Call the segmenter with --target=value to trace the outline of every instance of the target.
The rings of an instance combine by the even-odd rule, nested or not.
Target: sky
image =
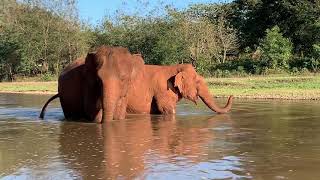
[[[92,24],[97,24],[101,21],[104,16],[110,16],[115,14],[116,10],[120,10],[125,13],[137,11],[142,12],[147,11],[142,4],[147,3],[154,8],[158,6],[160,1],[166,4],[172,5],[174,7],[180,9],[186,8],[190,4],[202,3],[206,3],[223,2],[220,0],[78,0],[78,6],[80,18]]]

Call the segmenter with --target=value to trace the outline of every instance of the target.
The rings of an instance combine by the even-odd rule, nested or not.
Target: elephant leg
[[[118,119],[120,120],[125,119],[126,115],[126,111],[128,100],[128,98],[126,97],[122,97],[118,100],[115,110],[114,115],[114,119]]]
[[[59,99],[61,100],[60,101],[63,112],[66,119],[78,120],[82,118],[84,118],[83,108],[81,107],[82,103],[81,101],[76,101],[78,100],[72,101],[75,99],[67,99],[66,101],[64,97],[63,97]]]
[[[175,117],[176,119],[175,114],[164,114],[166,115],[162,116],[162,120],[165,121],[176,121]]]
[[[102,119],[102,109],[100,95],[101,94],[100,90],[98,86],[91,86],[87,85],[86,87],[89,87],[84,90],[84,108],[83,106],[86,116],[86,118],[90,121],[96,122],[97,123],[101,123]]]
[[[161,114],[175,114],[176,112],[176,101],[177,103],[175,96],[173,96],[168,93],[162,93],[164,94],[159,94],[155,96],[156,102],[159,110]]]
[[[102,109],[101,110],[100,108],[98,112],[94,118],[94,122],[97,123],[101,123],[102,119]]]
[[[98,123],[101,123],[102,119],[102,108],[100,107],[96,107],[96,104],[94,103],[88,103],[88,101],[86,105],[85,106],[86,116],[90,122],[91,121]]]

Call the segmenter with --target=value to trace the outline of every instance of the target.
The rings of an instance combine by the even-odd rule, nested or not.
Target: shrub
[[[293,67],[295,68],[292,68],[291,72],[293,73],[291,74],[298,74],[299,72],[298,68],[297,67]]]
[[[42,74],[40,77],[42,81],[51,81],[56,80],[56,76],[49,72]]]
[[[266,35],[265,37],[260,44],[261,49],[262,51],[262,55],[261,59],[265,62],[268,68],[274,69],[278,68],[287,69],[289,68],[289,64],[288,62],[292,55],[293,44],[291,42],[288,38],[283,37],[282,33],[280,33],[280,28],[277,26],[275,26],[271,29],[267,29],[266,31]]]
[[[313,57],[311,59],[311,65],[313,72],[315,72],[319,71],[320,61],[320,44],[314,44],[313,47],[312,55]]]
[[[255,61],[248,58],[244,58],[244,59],[235,60],[231,61],[227,61],[226,63],[219,64],[210,68],[212,72],[217,70],[218,69],[223,70],[227,70],[232,72],[234,71],[238,71],[240,75],[241,74],[257,74],[259,65],[259,61]]]
[[[289,61],[289,66],[292,72],[293,68],[299,69],[297,70],[301,71],[304,68],[309,70],[313,70],[316,65],[317,67],[316,61],[315,63],[314,58],[306,57],[293,57],[295,58],[291,58],[293,59]]]
[[[310,72],[307,68],[303,68],[300,70],[300,74],[303,75],[309,75],[310,73]]]

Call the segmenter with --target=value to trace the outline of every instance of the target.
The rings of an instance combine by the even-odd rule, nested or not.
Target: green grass
[[[17,93],[56,93],[57,91],[57,83],[56,81],[52,81],[50,82],[6,82],[0,83],[0,92]]]
[[[210,92],[216,96],[224,96],[233,95],[240,98],[254,98],[289,99],[320,99],[320,76],[303,76],[299,77],[293,76],[287,76],[285,77],[256,77],[234,78],[208,78],[207,81],[209,86]]]
[[[315,99],[320,100],[320,76],[285,76],[281,77],[279,76],[273,77],[267,76],[269,77],[258,76],[260,77],[227,78],[208,78],[206,79],[209,86],[209,89],[212,94],[218,97],[225,97],[231,95],[240,98],[260,98],[283,99]],[[20,82],[4,83],[0,83],[0,92],[23,93],[57,93],[57,81],[52,81],[50,82]]]

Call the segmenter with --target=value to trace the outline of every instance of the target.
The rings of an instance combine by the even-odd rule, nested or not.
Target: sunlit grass
[[[320,76],[310,76],[292,77],[288,77],[256,77],[234,78],[208,78],[207,80],[210,90],[210,92],[216,96],[227,96],[232,94],[236,97],[243,98],[270,98],[293,99],[320,99]]]
[[[38,93],[53,93],[57,92],[57,82],[55,81],[51,81],[53,82],[6,82],[0,83],[0,92],[12,92],[10,93],[17,92],[26,92],[33,93],[31,92]]]

